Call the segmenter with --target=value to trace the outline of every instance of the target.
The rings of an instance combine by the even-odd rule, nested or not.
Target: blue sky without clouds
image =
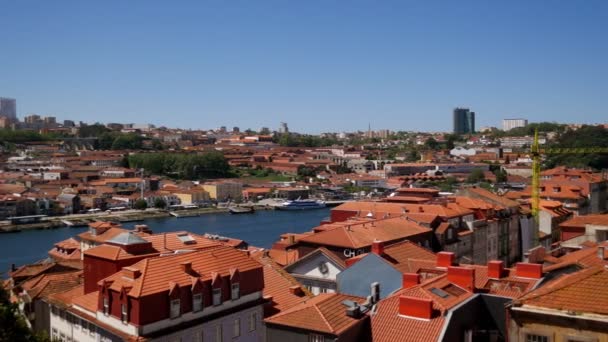
[[[2,1],[0,16],[0,96],[17,98],[19,117],[33,113],[83,121],[151,123],[184,128],[213,128],[223,125],[257,129],[264,125],[276,129],[281,121],[287,122],[293,131],[310,132],[366,130],[369,122],[374,129],[438,131],[451,129],[451,109],[456,106],[467,106],[477,112],[478,126],[499,126],[502,118],[523,117],[531,121],[608,122],[608,1],[261,1]]]

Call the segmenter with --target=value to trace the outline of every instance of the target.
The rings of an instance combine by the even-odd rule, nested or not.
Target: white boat
[[[307,199],[303,200],[297,199],[299,200],[289,200],[281,203],[275,206],[276,209],[283,210],[305,210],[325,208],[326,206],[325,202],[318,200]]]

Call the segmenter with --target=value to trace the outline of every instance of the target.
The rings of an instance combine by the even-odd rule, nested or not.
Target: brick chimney
[[[384,245],[382,241],[376,240],[374,241],[373,241],[371,250],[372,252],[373,253],[379,256],[382,256],[384,253]]]
[[[130,267],[123,267],[121,271],[123,277],[129,279],[135,280],[136,279],[141,275],[141,271],[138,269]]]
[[[452,266],[448,267],[447,276],[448,281],[466,289],[473,291],[475,287],[475,270],[472,268]]]
[[[296,285],[289,287],[289,292],[297,296],[302,296],[304,294],[302,289],[299,285]]]
[[[489,278],[500,279],[504,274],[504,265],[503,261],[495,260],[491,260],[493,261],[489,261],[487,266],[488,268],[488,276]]]
[[[191,274],[192,272],[192,264],[190,261],[180,262],[180,269],[184,272],[188,274]]]
[[[541,264],[537,264],[521,262],[516,264],[516,276],[526,278],[538,279],[542,278],[543,273]]]
[[[402,295],[399,299],[399,315],[414,317],[424,319],[431,319],[433,311],[432,306],[432,300],[424,298],[411,297]]]
[[[402,276],[402,288],[406,289],[417,285],[420,283],[420,275],[416,273],[404,273]]]
[[[442,267],[446,268],[453,265],[454,263],[455,258],[455,254],[451,252],[447,252],[443,251],[438,253],[437,254],[437,267]]]

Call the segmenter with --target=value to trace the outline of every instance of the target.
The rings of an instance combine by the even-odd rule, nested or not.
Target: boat
[[[303,210],[318,209],[325,208],[326,204],[324,201],[308,199],[301,200],[300,198],[296,200],[291,200],[285,201],[275,206],[276,209],[283,210]]]
[[[250,214],[255,212],[255,211],[254,207],[250,207],[234,206],[230,206],[228,209],[230,214]]]

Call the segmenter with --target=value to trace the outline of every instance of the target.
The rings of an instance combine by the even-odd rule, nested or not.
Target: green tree
[[[507,181],[507,172],[504,170],[500,169],[496,169],[494,172],[494,173],[496,177],[496,182],[499,183],[503,183]]]
[[[425,147],[432,150],[436,150],[440,148],[440,144],[433,138],[431,137],[426,140],[424,144]]]
[[[134,209],[141,210],[145,210],[147,207],[147,202],[143,199],[138,199],[134,204]]]
[[[483,170],[479,168],[474,168],[468,177],[467,179],[467,183],[477,183],[484,180],[485,178]]]
[[[9,292],[2,286],[0,286],[0,341],[22,342],[45,342],[49,341],[48,336],[38,335],[34,334],[28,327],[24,319],[20,314],[17,304],[11,302]]]
[[[92,125],[88,125],[80,127],[78,135],[81,137],[98,137],[102,135],[104,133],[110,132],[110,129],[109,129],[103,125],[98,123]]]
[[[161,198],[156,198],[154,202],[154,207],[159,209],[163,209],[167,207],[167,204],[165,200]]]

